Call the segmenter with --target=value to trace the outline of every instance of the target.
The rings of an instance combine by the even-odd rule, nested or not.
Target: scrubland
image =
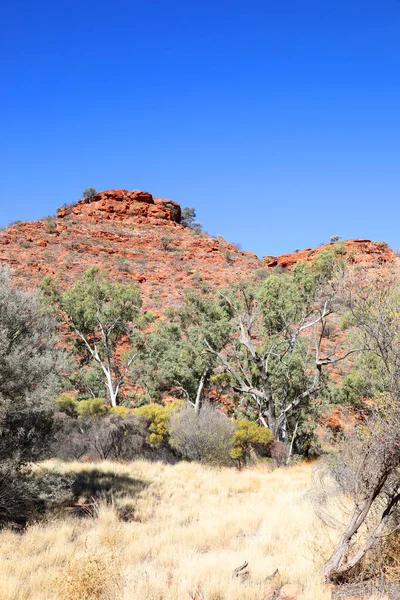
[[[31,526],[23,534],[7,530],[0,533],[0,599],[5,600],[87,600],[91,599],[172,600],[199,598],[206,600],[263,600],[269,588],[287,583],[298,584],[302,591],[298,600],[329,600],[330,592],[319,578],[318,570],[333,544],[315,517],[307,493],[310,487],[312,466],[306,463],[285,469],[268,470],[267,466],[244,470],[206,468],[194,463],[160,464],[141,460],[126,464],[108,462],[96,463],[65,463],[48,461],[43,468],[74,476],[81,484],[81,502],[93,492],[103,491],[86,515],[80,516],[63,511]],[[233,570],[247,560],[249,576],[244,580],[232,577]],[[262,581],[278,568],[279,572],[271,582]]]

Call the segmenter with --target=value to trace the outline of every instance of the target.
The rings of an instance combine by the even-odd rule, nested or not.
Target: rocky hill
[[[180,205],[172,201],[153,197],[148,192],[118,189],[105,191],[71,205],[60,207],[54,217],[45,217],[38,221],[14,223],[0,231],[0,262],[9,264],[18,279],[28,286],[36,285],[44,275],[51,274],[57,277],[63,287],[67,287],[88,267],[96,264],[107,270],[115,280],[138,282],[146,307],[158,312],[179,301],[183,289],[197,286],[202,280],[219,287],[255,272],[262,276],[276,268],[291,268],[299,259],[309,261],[328,245],[307,249],[277,257],[267,256],[259,260],[255,254],[242,251],[221,237],[215,238],[182,225]],[[352,262],[369,266],[376,266],[396,260],[396,254],[384,244],[363,240],[340,242],[340,252]]]

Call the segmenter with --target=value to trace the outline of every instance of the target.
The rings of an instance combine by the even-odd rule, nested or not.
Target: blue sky
[[[0,10],[2,32],[0,44],[0,225],[16,219],[32,220],[55,212],[56,206],[79,198],[82,190],[90,185],[99,190],[119,187],[144,190],[196,208],[198,218],[210,234],[221,235],[260,255],[277,254],[321,243],[334,234],[388,241],[395,249],[400,247],[399,221],[400,213],[400,2],[396,0],[271,0],[239,2],[235,0],[84,1],[3,0]]]

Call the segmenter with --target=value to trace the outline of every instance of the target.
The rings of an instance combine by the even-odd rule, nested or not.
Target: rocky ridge
[[[57,215],[32,222],[15,223],[0,230],[0,262],[8,264],[12,268],[17,279],[27,286],[37,285],[43,275],[50,274],[58,278],[63,287],[70,286],[81,273],[94,264],[106,269],[116,281],[135,282],[139,285],[146,307],[160,313],[168,306],[178,303],[185,288],[199,286],[203,281],[219,287],[254,273],[261,278],[276,269],[290,269],[299,260],[310,261],[329,244],[275,257],[267,256],[261,259],[251,252],[244,252],[221,237],[214,238],[205,233],[200,233],[181,224],[181,207],[169,199],[155,198],[148,192],[117,189],[103,191],[76,203],[58,208]],[[368,267],[383,265],[397,260],[395,253],[384,244],[362,239],[337,243],[336,250],[351,262]]]

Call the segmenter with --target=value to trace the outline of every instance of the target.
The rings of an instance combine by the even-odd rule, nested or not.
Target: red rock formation
[[[16,276],[27,286],[36,285],[44,275],[51,274],[58,278],[63,287],[70,285],[85,270],[92,265],[97,265],[107,270],[113,278],[122,282],[132,281],[138,283],[146,307],[161,313],[166,306],[177,303],[185,288],[197,286],[204,281],[220,287],[247,275],[263,265],[254,254],[240,251],[222,238],[213,238],[206,234],[198,233],[180,224],[181,212],[179,204],[165,198],[154,198],[147,192],[118,189],[101,192],[92,197],[58,209],[56,217],[15,224],[0,231],[0,262],[9,264],[14,270]]]
[[[165,198],[153,198],[149,192],[118,189],[100,192],[91,197],[58,209],[56,217],[47,217],[35,222],[24,222],[7,227],[0,232],[0,262],[10,264],[16,275],[26,286],[36,285],[44,275],[51,274],[57,277],[63,287],[70,285],[88,266],[97,265],[107,270],[115,280],[138,282],[146,307],[161,313],[167,305],[177,304],[185,288],[198,286],[203,280],[219,288],[259,270],[261,274],[276,267],[290,268],[299,260],[310,261],[330,244],[276,257],[265,257],[260,260],[252,253],[239,250],[220,237],[214,238],[180,225],[181,211],[179,204]],[[393,262],[397,256],[384,245],[365,240],[339,242],[336,250],[350,262],[371,266]]]
[[[328,248],[333,247],[337,249],[338,256],[342,256],[350,262],[366,265],[390,263],[394,261],[396,257],[395,253],[383,242],[374,242],[370,240],[360,239],[345,240],[334,243],[324,244],[316,248],[308,248],[292,253],[280,255],[279,257],[269,256],[263,257],[268,268],[280,267],[289,269],[300,260],[310,262],[322,251]]]

